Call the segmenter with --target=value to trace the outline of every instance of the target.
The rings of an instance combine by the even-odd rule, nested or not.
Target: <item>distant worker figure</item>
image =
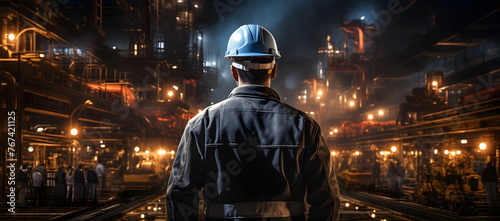
[[[388,185],[388,189],[390,192],[391,193],[395,193],[396,189],[397,179],[397,168],[393,162],[390,162],[389,167],[386,173],[386,178]]]
[[[98,189],[100,194],[102,194],[102,191],[104,187],[105,181],[105,168],[103,164],[102,165],[101,160],[99,160],[97,165],[95,167],[95,171],[97,175],[98,179]]]
[[[73,167],[71,166],[68,167],[68,172],[65,179],[66,179],[67,187],[67,195],[66,197],[68,201],[66,202],[73,202],[74,200],[74,171],[75,171]]]
[[[98,183],[98,177],[96,173],[93,169],[89,168],[86,170],[87,186],[85,190],[85,195],[84,199],[90,199],[89,200],[90,202],[94,204],[97,204],[96,191],[96,186]]]
[[[40,193],[40,199],[41,205],[46,205],[47,203],[47,189],[47,173],[45,168],[47,164],[43,163],[37,167],[38,171],[42,176],[42,179]]]
[[[83,164],[79,164],[78,168],[74,171],[74,178],[73,176],[74,182],[74,202],[78,204],[83,204],[85,199],[84,196],[85,180],[85,176],[83,171]]]
[[[338,220],[340,204],[338,186],[330,152],[326,145],[319,125],[307,114],[282,102],[277,92],[270,88],[271,80],[275,79],[277,67],[274,58],[281,58],[274,39],[270,32],[259,25],[242,25],[230,37],[225,57],[233,62],[231,68],[232,75],[238,86],[230,93],[229,98],[202,111],[188,122],[178,147],[166,193],[168,220],[198,220],[199,214],[198,192],[203,188],[203,199],[206,205],[205,220],[211,220],[296,220]],[[307,218],[305,200],[310,205]]]
[[[398,160],[397,167],[397,183],[398,187],[397,191],[402,194],[404,193],[403,188],[404,179],[405,175],[405,171],[400,162]]]
[[[381,171],[380,164],[377,159],[373,165],[372,171],[373,181],[373,188],[378,188],[380,185],[380,175]]]
[[[41,173],[39,171],[39,167],[37,167],[36,169],[35,167],[33,174],[32,173],[33,192],[33,205],[36,206],[41,206],[41,197],[42,185],[43,177]]]
[[[55,174],[55,193],[56,205],[64,205],[65,201],[65,196],[64,192],[66,187],[66,174],[64,170],[64,166],[60,166],[58,171]]]
[[[20,167],[16,172],[15,183],[16,181],[16,189],[19,190],[19,207],[23,208],[24,207],[26,206],[25,203],[26,190],[29,180],[29,178],[25,171],[26,165],[21,165],[21,169]]]
[[[489,208],[489,215],[494,215],[495,211],[495,204],[497,201],[497,190],[498,176],[496,170],[493,166],[492,162],[487,162],[486,166],[482,172],[482,175],[481,180],[484,186],[487,196],[487,200]]]

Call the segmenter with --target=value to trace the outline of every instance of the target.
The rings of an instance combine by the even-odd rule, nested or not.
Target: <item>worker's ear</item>
[[[232,65],[231,66],[231,70],[233,78],[236,82],[238,82],[239,78],[236,68]]]
[[[274,64],[274,66],[272,70],[271,76],[271,80],[272,80],[276,77],[277,69],[277,64]]]

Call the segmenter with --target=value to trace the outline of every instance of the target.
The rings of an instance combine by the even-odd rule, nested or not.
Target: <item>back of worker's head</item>
[[[232,61],[232,71],[237,73],[241,81],[251,84],[262,84],[271,78],[272,79],[276,73],[275,59],[281,57],[277,47],[277,45],[273,36],[268,30],[259,25],[252,24],[248,25],[243,25],[235,31],[233,33],[229,39],[225,58]]]
[[[235,63],[243,63],[247,62],[257,64],[272,64],[269,68],[261,69],[251,69],[245,70],[234,67],[242,81],[247,83],[254,84],[262,84],[272,77],[272,73],[274,68],[274,57],[239,57],[237,58],[233,58],[233,67]]]

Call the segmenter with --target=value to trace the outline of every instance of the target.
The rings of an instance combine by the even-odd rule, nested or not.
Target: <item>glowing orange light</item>
[[[487,147],[486,143],[480,143],[479,147],[481,150],[485,150]]]

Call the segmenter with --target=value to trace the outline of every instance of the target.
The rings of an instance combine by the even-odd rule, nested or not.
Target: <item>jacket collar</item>
[[[233,89],[231,93],[229,94],[229,98],[234,97],[260,97],[270,99],[280,100],[280,97],[277,92],[270,88],[265,86],[257,85],[245,85],[243,86],[239,86]]]

